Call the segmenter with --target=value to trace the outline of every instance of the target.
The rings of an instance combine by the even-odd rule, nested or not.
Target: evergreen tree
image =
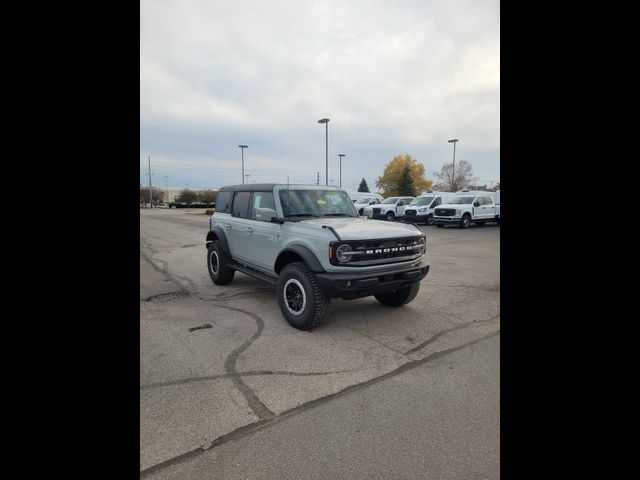
[[[416,190],[411,174],[410,168],[408,164],[403,168],[398,186],[398,196],[416,196]]]
[[[363,177],[361,182],[357,191],[359,192],[363,192],[370,193],[370,191],[366,181]]]

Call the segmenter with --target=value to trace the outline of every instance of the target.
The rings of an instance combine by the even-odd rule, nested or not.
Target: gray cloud
[[[314,182],[318,170],[324,183],[325,155],[324,126],[316,123],[319,118],[329,117],[329,177],[338,182],[338,153],[346,152],[342,168],[343,188],[355,188],[363,176],[371,186],[395,154],[409,153],[425,164],[428,178],[453,156],[449,138],[459,138],[455,157],[473,162],[474,172],[483,183],[499,179],[500,110],[499,85],[499,2],[491,1],[333,1],[311,2],[287,1],[141,1],[140,82],[141,179],[146,179],[147,155],[151,155],[154,180],[168,174],[170,185],[213,186],[241,182],[239,143],[250,145],[245,151],[245,171],[256,181],[287,181]]]

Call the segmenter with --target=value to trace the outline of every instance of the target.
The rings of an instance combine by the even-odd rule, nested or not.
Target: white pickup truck
[[[401,197],[388,197],[378,204],[368,206],[363,209],[363,216],[375,219],[384,219],[388,221],[394,221],[402,217],[406,208],[406,206],[410,204],[414,197]]]
[[[440,228],[445,225],[454,224],[459,225],[463,228],[468,228],[471,223],[482,225],[487,222],[495,222],[500,224],[500,204],[494,202],[495,192],[483,192],[480,194],[470,192],[468,193],[459,193],[454,197],[450,198],[446,204],[442,204],[437,207],[434,212],[434,224]],[[499,202],[499,194],[497,198]]]

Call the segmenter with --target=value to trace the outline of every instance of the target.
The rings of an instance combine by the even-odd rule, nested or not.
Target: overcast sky
[[[339,153],[346,153],[342,161],[342,187],[354,191],[364,176],[372,192],[386,164],[396,155],[408,153],[424,164],[428,180],[446,163],[452,161],[454,147],[446,140],[457,137],[456,160],[469,160],[480,185],[500,180],[500,42],[499,1],[485,0],[312,1],[298,0],[208,0],[141,0],[140,36],[140,182],[148,186],[147,159],[151,157],[152,184],[161,186],[217,189],[224,185],[242,183],[241,144],[245,144],[244,165],[249,182],[287,182],[314,184],[320,171],[320,183],[325,184],[325,127],[317,120],[328,117],[329,185],[339,185]]]

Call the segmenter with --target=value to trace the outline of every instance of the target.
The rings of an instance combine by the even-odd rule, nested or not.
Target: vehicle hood
[[[351,217],[353,218],[321,218],[305,220],[298,223],[319,228],[325,226],[333,228],[342,240],[382,239],[403,237],[416,235],[420,235],[423,233],[411,224],[407,224]]]

